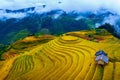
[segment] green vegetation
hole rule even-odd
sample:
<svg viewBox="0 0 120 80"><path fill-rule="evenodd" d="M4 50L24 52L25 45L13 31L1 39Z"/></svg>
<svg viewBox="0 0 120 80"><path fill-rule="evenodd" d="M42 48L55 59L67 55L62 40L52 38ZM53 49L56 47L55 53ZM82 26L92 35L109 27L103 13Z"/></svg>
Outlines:
<svg viewBox="0 0 120 80"><path fill-rule="evenodd" d="M22 39L26 37L30 34L28 30L26 29L22 29L24 30L20 30L19 32L14 32L8 33L5 39L5 42L6 40L8 44L12 43L18 40Z"/></svg>
<svg viewBox="0 0 120 80"><path fill-rule="evenodd" d="M111 33L109 33L104 29L95 29L96 33L96 35L102 35L100 36L104 35L102 36L106 35L109 35Z"/></svg>
<svg viewBox="0 0 120 80"><path fill-rule="evenodd" d="M50 34L50 33L49 29L45 28L42 29L35 34L36 37L41 35Z"/></svg>
<svg viewBox="0 0 120 80"><path fill-rule="evenodd" d="M101 29L106 29L108 32L113 33L111 34L118 38L120 38L120 35L119 34L114 27L114 26L108 23L106 23L102 25L98 28Z"/></svg>
<svg viewBox="0 0 120 80"><path fill-rule="evenodd" d="M45 34L60 35L66 32L74 31L85 30L91 29L95 28L95 22L93 20L89 19L81 19L77 20L76 21L75 16L74 16L67 14L62 14L59 18L55 19L54 20L52 15L47 15L45 16L37 14L28 14L30 15L22 19L13 19L15 18L8 19L5 21L1 21L0 19L0 43L5 44L11 44L18 40L23 39L23 38L29 36L27 35L35 34L35 36L37 36Z"/></svg>
<svg viewBox="0 0 120 80"><path fill-rule="evenodd" d="M2 58L3 53L7 51L7 46L6 46L2 44L0 44L0 60L3 60L3 56Z"/></svg>

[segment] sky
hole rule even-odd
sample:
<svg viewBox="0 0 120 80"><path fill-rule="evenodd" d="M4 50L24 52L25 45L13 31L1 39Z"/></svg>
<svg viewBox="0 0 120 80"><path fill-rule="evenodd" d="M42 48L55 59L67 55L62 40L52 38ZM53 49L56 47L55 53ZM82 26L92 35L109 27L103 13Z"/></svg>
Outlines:
<svg viewBox="0 0 120 80"><path fill-rule="evenodd" d="M103 8L111 9L112 10L118 13L120 13L120 0L0 0L0 9L7 9L5 8L9 9L13 9L13 10L18 9L34 6L40 6L44 4L46 5L46 9L45 7L46 10L58 9L62 9L66 11L72 11L74 10L81 11L96 10L102 7ZM60 4L58 3L61 2Z"/></svg>
<svg viewBox="0 0 120 80"><path fill-rule="evenodd" d="M41 7L42 5L46 5L46 7L45 8L41 8L35 9L41 12L44 12L49 11L55 9L61 9L67 12L76 11L80 12L87 11L95 11L100 9L101 8L108 9L120 15L120 0L0 0L0 9L8 9L15 10L24 8L33 7ZM27 14L22 13L18 14L9 14L11 13L7 14L9 13L0 12L0 18L6 16L8 16L8 18L12 17L17 18L17 17L21 18L19 17L23 17Z"/></svg>

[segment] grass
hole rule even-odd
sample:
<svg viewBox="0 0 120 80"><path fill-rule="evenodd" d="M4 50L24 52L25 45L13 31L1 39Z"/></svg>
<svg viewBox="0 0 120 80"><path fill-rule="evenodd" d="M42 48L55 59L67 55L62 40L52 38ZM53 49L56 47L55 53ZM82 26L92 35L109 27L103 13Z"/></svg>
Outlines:
<svg viewBox="0 0 120 80"><path fill-rule="evenodd" d="M93 76L95 72L96 66L97 65L93 62L91 65L89 70L87 74L86 75L85 80L92 80Z"/></svg>
<svg viewBox="0 0 120 80"><path fill-rule="evenodd" d="M103 67L98 65L97 64L96 69L94 75L92 79L93 80L102 80L103 71Z"/></svg>
<svg viewBox="0 0 120 80"><path fill-rule="evenodd" d="M113 80L113 74L114 64L110 62L109 63L109 64L104 67L103 76L102 80Z"/></svg>
<svg viewBox="0 0 120 80"><path fill-rule="evenodd" d="M120 62L115 62L115 63L114 76L113 74L114 78L114 80L120 80L120 69L119 65L120 67Z"/></svg>
<svg viewBox="0 0 120 80"><path fill-rule="evenodd" d="M8 76L14 62L14 59L9 59L11 60L5 61L5 65L4 63L3 65L0 69L0 80L2 80L6 78Z"/></svg>

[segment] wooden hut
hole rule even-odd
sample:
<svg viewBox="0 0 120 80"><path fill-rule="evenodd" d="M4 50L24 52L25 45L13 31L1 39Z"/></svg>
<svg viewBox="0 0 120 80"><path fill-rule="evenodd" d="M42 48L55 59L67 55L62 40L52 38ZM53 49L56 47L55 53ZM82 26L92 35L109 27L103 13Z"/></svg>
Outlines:
<svg viewBox="0 0 120 80"><path fill-rule="evenodd" d="M96 52L95 56L96 56L95 60L97 64L101 65L105 65L108 64L109 59L106 53L102 50L101 50L97 52Z"/></svg>

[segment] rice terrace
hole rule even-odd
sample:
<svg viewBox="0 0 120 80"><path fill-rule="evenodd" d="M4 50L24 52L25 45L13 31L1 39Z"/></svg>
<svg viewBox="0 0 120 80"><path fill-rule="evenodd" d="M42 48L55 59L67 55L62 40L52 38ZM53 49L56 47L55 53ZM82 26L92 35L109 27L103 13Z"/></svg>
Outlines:
<svg viewBox="0 0 120 80"><path fill-rule="evenodd" d="M3 55L5 59L5 61L0 61L0 80L120 80L120 68L119 70L120 62L120 44L119 46L120 41L114 37L110 34L109 33L103 36L99 35L95 35L95 31L82 31L80 32L70 32L62 35L58 37L49 36L49 35L45 37L39 37L38 39L33 36L28 37L20 41L18 41L11 46L13 46L7 53ZM108 64L104 66L98 65L95 61L95 53L101 49L105 51L107 54L109 58L109 62ZM93 34L97 37L99 36L102 40L97 41L95 40L91 41L86 38L87 39L84 38L86 33ZM30 47L25 48L25 50L21 52L20 53L20 49L26 45L21 44L23 43L27 45L28 45L28 42ZM39 42L43 40L51 40L45 43L41 43ZM19 51L18 53L15 53L16 52L15 50ZM14 53L14 54L15 55L11 54L10 53ZM91 32L93 33L88 33ZM36 45L31 45L34 44Z"/></svg>

